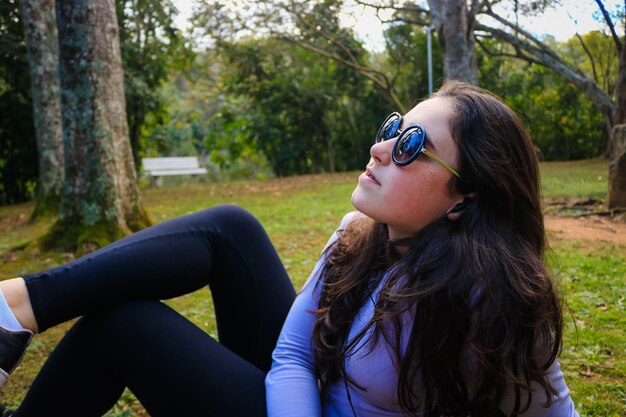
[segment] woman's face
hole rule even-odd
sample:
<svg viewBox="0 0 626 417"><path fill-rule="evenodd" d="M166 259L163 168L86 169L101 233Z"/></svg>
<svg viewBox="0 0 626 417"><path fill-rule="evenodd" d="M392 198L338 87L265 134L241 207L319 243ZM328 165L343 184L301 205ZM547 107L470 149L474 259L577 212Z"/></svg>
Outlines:
<svg viewBox="0 0 626 417"><path fill-rule="evenodd" d="M359 177L358 184L352 195L352 203L357 210L374 219L388 225L391 240L416 235L424 226L445 215L447 211L463 200L462 195L450 191L448 186L452 173L425 155L421 155L409 165L401 167L394 164L391 155L396 138L372 145L370 152L371 157L364 173ZM457 147L453 140L449 127L449 118L454 113L450 99L437 97L421 102L404 116L402 129L411 124L420 124L427 134L426 149L446 162L454 168L458 168Z"/></svg>

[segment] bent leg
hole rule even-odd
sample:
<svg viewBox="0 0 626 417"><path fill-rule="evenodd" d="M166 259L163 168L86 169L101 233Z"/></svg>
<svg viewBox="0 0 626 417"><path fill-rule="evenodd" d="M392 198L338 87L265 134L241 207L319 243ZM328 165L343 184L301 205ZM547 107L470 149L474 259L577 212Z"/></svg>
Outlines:
<svg viewBox="0 0 626 417"><path fill-rule="evenodd" d="M62 404L62 415L81 417L100 416L113 406L127 385L152 416L221 416L225 417L262 416L266 414L264 381L265 373L219 343L179 314L158 301L136 301L84 317L77 322L54 351L35 380L23 403L13 416L18 417L50 415Z"/></svg>
<svg viewBox="0 0 626 417"><path fill-rule="evenodd" d="M295 297L295 292L287 274L267 235L258 221L243 209L232 206L219 206L167 221L139 232L65 265L35 274L24 276L39 329L43 330L75 317L108 308L113 305L139 299L167 299L191 292L209 284L212 290L216 309L220 340L235 352L247 358L262 369L268 370L271 362L269 357L288 311ZM246 334L252 343L240 340L240 334Z"/></svg>

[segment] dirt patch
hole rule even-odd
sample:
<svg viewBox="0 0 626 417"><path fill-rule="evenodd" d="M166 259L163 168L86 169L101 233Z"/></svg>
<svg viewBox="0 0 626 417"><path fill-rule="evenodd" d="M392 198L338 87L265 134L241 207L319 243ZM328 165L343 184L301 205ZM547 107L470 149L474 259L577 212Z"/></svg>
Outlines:
<svg viewBox="0 0 626 417"><path fill-rule="evenodd" d="M575 239L595 241L605 241L622 246L626 246L626 223L600 216L578 217L578 218L547 215L545 218L546 229L554 234L557 239L566 240L571 240Z"/></svg>

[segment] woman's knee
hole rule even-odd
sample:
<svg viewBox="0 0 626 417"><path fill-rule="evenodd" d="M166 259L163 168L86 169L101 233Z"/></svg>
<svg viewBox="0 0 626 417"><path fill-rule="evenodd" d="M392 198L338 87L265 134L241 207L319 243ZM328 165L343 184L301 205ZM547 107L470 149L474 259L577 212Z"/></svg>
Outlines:
<svg viewBox="0 0 626 417"><path fill-rule="evenodd" d="M220 205L202 211L208 215L216 217L220 223L227 224L252 224L257 225L259 222L254 215L244 208L230 204L226 204Z"/></svg>
<svg viewBox="0 0 626 417"><path fill-rule="evenodd" d="M266 235L264 228L256 217L252 213L241 207L233 205L221 205L209 208L197 213L202 218L204 223L223 234L235 238L243 238L250 237L256 234Z"/></svg>

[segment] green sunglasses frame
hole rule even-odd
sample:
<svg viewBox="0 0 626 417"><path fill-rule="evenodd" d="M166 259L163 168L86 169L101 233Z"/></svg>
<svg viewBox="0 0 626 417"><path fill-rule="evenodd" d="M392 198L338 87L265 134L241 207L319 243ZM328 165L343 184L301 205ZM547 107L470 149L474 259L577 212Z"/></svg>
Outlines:
<svg viewBox="0 0 626 417"><path fill-rule="evenodd" d="M460 174L448 164L432 153L427 150L424 145L427 136L425 130L420 124L414 124L409 126L403 130L400 127L404 118L397 112L392 112L385 120L379 129L377 133L375 141L378 143L395 138L397 138L392 151L392 161L398 166L406 166L413 162L420 154L424 154L447 170L455 176L460 178ZM403 161L397 160L396 155L398 151L398 146L405 137L414 132L422 132L418 134L423 135L421 142L420 149L410 156L409 160ZM392 136L388 138L383 137L382 133L391 120L398 118L398 126Z"/></svg>

